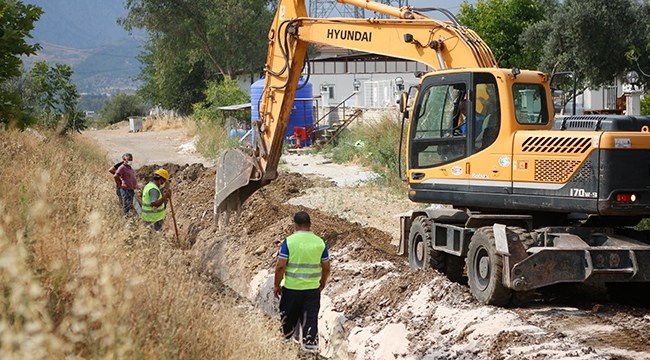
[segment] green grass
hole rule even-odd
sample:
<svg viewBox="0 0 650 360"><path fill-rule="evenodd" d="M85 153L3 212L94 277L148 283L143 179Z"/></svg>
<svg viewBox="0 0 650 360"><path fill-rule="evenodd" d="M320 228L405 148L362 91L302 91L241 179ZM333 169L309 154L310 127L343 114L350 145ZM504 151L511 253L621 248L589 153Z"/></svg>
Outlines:
<svg viewBox="0 0 650 360"><path fill-rule="evenodd" d="M325 147L322 151L336 163L356 163L368 167L379 175L374 182L377 186L386 187L390 192L404 193L406 185L400 178L398 166L400 125L395 119L386 116L375 122L367 122L356 124L353 128L344 130L342 134L336 139L336 144ZM404 161L402 161L402 176L404 173ZM404 150L401 155L404 156Z"/></svg>
<svg viewBox="0 0 650 360"><path fill-rule="evenodd" d="M216 159L221 153L221 152L226 149L239 146L238 139L229 137L229 135L223 125L217 122L206 120L196 120L196 131L199 135L199 139L197 143L197 151L203 155L206 159Z"/></svg>
<svg viewBox="0 0 650 360"><path fill-rule="evenodd" d="M633 228L636 230L642 231L646 230L650 230L650 219L648 218L644 219L643 219Z"/></svg>

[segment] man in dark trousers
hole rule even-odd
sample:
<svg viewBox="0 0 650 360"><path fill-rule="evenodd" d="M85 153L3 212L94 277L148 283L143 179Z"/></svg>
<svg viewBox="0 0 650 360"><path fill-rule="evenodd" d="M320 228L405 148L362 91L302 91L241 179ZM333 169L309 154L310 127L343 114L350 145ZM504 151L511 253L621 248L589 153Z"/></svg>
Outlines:
<svg viewBox="0 0 650 360"><path fill-rule="evenodd" d="M127 158L128 153L122 156L122 161L116 163L115 165L111 166L108 170L111 175L115 175L116 171L120 168L119 167L128 161ZM121 184L116 184L116 193L120 204L122 203L121 186Z"/></svg>
<svg viewBox="0 0 650 360"><path fill-rule="evenodd" d="M330 273L330 265L327 247L324 241L310 230L311 224L309 215L303 211L294 214L294 225L295 233L288 237L283 241L276 265L274 287L274 296L280 299L280 309L283 333L286 339L291 338L299 320L303 335L303 348L310 352L318 352L317 336L318 332L318 314L320 307L320 293L326 284Z"/></svg>
<svg viewBox="0 0 650 360"><path fill-rule="evenodd" d="M115 171L114 178L116 184L120 189L122 200L123 211L124 215L128 214L129 210L133 208L133 204L134 190L137 189L137 180L135 172L132 167L133 163L133 157L131 153L126 153L123 155L124 163Z"/></svg>

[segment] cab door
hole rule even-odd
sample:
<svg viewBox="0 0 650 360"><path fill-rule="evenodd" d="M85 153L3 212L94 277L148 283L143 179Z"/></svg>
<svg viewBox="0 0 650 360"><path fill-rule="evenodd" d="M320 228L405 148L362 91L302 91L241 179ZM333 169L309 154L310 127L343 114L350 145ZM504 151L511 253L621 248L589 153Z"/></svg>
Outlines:
<svg viewBox="0 0 650 360"><path fill-rule="evenodd" d="M512 173L511 169L512 157L512 148L509 144L502 144L496 141L501 130L502 114L498 89L495 76L490 73L475 73L472 78L470 102L468 104L468 114L471 134L473 138L470 150L470 163L469 182L470 192L475 196L479 193L509 193L512 188Z"/></svg>
<svg viewBox="0 0 650 360"><path fill-rule="evenodd" d="M421 89L418 94L409 131L409 183L412 188L439 191L465 192L469 189L468 154L470 144L466 126L460 110L461 101L466 99L470 81L470 73L431 75L423 80Z"/></svg>

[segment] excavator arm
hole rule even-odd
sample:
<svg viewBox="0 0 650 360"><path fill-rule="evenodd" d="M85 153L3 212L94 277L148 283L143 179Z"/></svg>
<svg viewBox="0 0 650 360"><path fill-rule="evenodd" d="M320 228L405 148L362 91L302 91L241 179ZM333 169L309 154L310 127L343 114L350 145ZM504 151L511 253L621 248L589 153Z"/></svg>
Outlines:
<svg viewBox="0 0 650 360"><path fill-rule="evenodd" d="M243 202L258 189L277 177L277 170L287 127L299 81L305 63L308 43L327 44L349 49L422 62L435 70L454 68L475 68L498 67L491 51L475 33L454 21L446 22L435 20L413 11L408 7L398 8L365 0L337 0L338 2L357 6L398 18L394 19L308 18L304 0L281 0L268 36L269 42L267 61L265 68L266 76L262 98L258 99L260 119L253 119L253 146L228 149L221 154L217 166L214 218L216 224L223 213L223 223L228 223L232 211L237 216Z"/></svg>

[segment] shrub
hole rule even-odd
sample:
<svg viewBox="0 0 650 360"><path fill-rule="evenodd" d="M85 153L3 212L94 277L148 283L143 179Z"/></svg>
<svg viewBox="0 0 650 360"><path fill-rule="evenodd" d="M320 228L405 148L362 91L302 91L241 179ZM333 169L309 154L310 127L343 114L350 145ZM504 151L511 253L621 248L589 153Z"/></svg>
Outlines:
<svg viewBox="0 0 650 360"><path fill-rule="evenodd" d="M646 95L641 101L641 115L648 116L646 115L650 115L650 96Z"/></svg>
<svg viewBox="0 0 650 360"><path fill-rule="evenodd" d="M75 73L69 65L57 63L51 66L45 62L36 62L27 75L32 88L36 113L40 116L39 124L52 129L56 129L61 134L83 130L87 128L85 115L76 110L79 95L76 86L72 81L72 75Z"/></svg>
<svg viewBox="0 0 650 360"><path fill-rule="evenodd" d="M205 157L211 159L217 158L224 149L237 146L238 142L238 138L231 138L229 135L230 130L235 126L239 129L245 129L249 127L250 119L250 111L239 111L232 115L229 121L225 122L223 112L217 108L221 107L251 102L249 95L242 91L237 82L237 81L226 76L222 81L212 81L208 82L208 87L205 93L206 97L205 101L194 105L194 113L192 117L195 121L199 138L197 142L197 150Z"/></svg>
<svg viewBox="0 0 650 360"><path fill-rule="evenodd" d="M125 120L130 116L144 116L146 113L146 106L140 97L134 94L118 93L112 96L110 100L106 100L100 112L100 116L110 124L114 124Z"/></svg>
<svg viewBox="0 0 650 360"><path fill-rule="evenodd" d="M400 130L400 123L386 114L378 122L368 122L357 124L350 130L344 131L337 141L337 145L330 148L332 160L338 163L353 162L357 161L362 165L369 167L380 175L379 182L383 184L401 191L404 185L399 176L398 162ZM401 167L404 168L404 160Z"/></svg>
<svg viewBox="0 0 650 360"><path fill-rule="evenodd" d="M223 80L208 81L208 86L205 92L206 99L202 102L194 105L194 113L193 117L198 120L208 120L223 124L224 115L222 111L218 109L220 107L241 104L250 102L250 96L241 89L237 81L226 76ZM232 115L238 120L250 122L250 112L241 111Z"/></svg>
<svg viewBox="0 0 650 360"><path fill-rule="evenodd" d="M225 149L238 146L238 139L230 137L226 128L221 124L209 121L201 120L196 122L196 132L199 136L196 146L198 152L208 159L216 159L221 153Z"/></svg>

